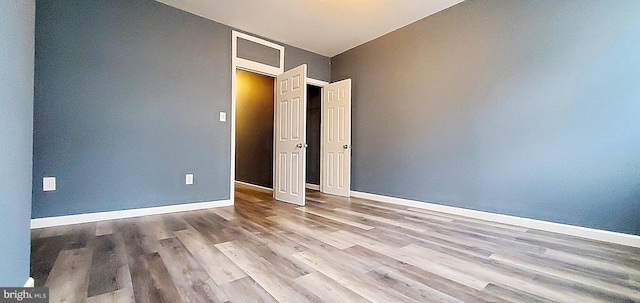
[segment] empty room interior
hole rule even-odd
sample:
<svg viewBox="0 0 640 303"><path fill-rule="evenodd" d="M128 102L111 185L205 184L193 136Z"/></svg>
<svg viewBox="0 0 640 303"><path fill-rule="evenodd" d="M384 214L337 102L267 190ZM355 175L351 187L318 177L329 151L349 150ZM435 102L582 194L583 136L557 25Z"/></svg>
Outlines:
<svg viewBox="0 0 640 303"><path fill-rule="evenodd" d="M0 0L0 160L1 238L0 287L5 291L46 291L51 302L640 302L640 1L408 0L335 1L167 0Z"/></svg>

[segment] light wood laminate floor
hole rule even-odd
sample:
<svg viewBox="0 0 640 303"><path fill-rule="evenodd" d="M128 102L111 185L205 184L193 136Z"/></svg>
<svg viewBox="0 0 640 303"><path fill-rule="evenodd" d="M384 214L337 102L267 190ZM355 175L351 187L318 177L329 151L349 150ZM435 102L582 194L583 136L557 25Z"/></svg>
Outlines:
<svg viewBox="0 0 640 303"><path fill-rule="evenodd" d="M306 208L275 201L268 194L240 185L236 190L235 206L214 209L32 230L31 274L38 286L49 286L51 302L397 302L640 302L640 249L609 244L434 212L359 199L335 197L309 190Z"/></svg>

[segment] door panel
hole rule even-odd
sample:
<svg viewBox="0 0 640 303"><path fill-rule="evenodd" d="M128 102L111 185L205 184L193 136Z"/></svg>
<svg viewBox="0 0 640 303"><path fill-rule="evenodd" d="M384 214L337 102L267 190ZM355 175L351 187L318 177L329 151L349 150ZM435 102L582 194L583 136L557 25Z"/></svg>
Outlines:
<svg viewBox="0 0 640 303"><path fill-rule="evenodd" d="M323 113L322 117L323 131L323 153L321 158L323 175L321 182L321 188L324 193L350 197L350 188L351 138L351 79L341 81L330 84L323 87Z"/></svg>
<svg viewBox="0 0 640 303"><path fill-rule="evenodd" d="M276 86L275 135L275 166L274 195L275 199L299 205L304 205L305 201L306 167L306 104L307 100L306 83L306 77L307 65L302 65L284 73L276 78Z"/></svg>

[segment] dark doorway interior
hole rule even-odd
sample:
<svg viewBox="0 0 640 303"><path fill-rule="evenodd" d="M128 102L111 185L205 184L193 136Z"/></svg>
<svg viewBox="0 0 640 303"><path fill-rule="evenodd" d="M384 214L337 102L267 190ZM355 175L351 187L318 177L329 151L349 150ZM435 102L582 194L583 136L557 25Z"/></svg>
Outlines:
<svg viewBox="0 0 640 303"><path fill-rule="evenodd" d="M307 88L307 141L308 146L307 151L307 159L306 182L310 184L319 185L320 179L320 157L321 153L320 149L321 133L320 125L321 119L321 88L316 86L308 85Z"/></svg>

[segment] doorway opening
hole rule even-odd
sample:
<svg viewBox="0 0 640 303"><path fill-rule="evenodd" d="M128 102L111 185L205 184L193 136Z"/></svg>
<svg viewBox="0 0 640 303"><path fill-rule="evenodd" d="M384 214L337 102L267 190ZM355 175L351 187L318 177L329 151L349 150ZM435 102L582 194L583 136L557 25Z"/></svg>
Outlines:
<svg viewBox="0 0 640 303"><path fill-rule="evenodd" d="M240 69L236 69L235 74L236 79L235 94L236 98L235 121L235 182L248 185L268 191L273 190L274 148L274 115L275 81L274 77ZM319 190L320 179L321 135L321 87L307 83L307 133L306 164L307 168L306 172L307 188Z"/></svg>
<svg viewBox="0 0 640 303"><path fill-rule="evenodd" d="M273 188L273 149L274 81L274 77L259 74L243 70L236 69L236 116L235 123L236 130L235 177L236 181L266 188Z"/></svg>

